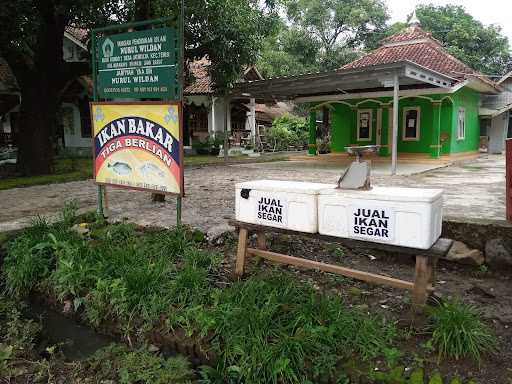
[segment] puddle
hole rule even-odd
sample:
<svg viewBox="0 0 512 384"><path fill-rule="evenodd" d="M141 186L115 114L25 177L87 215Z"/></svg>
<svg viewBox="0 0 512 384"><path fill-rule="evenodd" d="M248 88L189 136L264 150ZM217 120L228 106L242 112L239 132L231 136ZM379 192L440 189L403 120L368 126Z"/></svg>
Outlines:
<svg viewBox="0 0 512 384"><path fill-rule="evenodd" d="M116 341L112 338L98 334L90 328L86 326L78 324L73 320L47 307L36 300L30 300L27 307L26 312L27 317L41 322L43 339L41 341L40 347L43 351L48 346L59 345L61 350L66 358L70 360L82 360L86 359L92 355L98 350L111 344Z"/></svg>

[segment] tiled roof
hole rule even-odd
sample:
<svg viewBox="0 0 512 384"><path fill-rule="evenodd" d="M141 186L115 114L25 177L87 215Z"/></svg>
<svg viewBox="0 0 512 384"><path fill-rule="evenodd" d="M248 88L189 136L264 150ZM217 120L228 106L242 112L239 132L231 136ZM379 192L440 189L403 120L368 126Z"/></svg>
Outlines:
<svg viewBox="0 0 512 384"><path fill-rule="evenodd" d="M419 26L413 26L387 38L382 41L383 45L370 53L342 67L341 70L346 69L353 69L385 64L390 64L399 62L410 61L426 68L462 81L469 75L473 75L479 77L482 81L491 82L486 78L448 53L442 46L440 42L432 38L431 34L424 31Z"/></svg>
<svg viewBox="0 0 512 384"><path fill-rule="evenodd" d="M81 28L77 27L69 26L67 27L66 28L66 32L82 43L85 44L87 41L89 37L89 31L86 29Z"/></svg>
<svg viewBox="0 0 512 384"><path fill-rule="evenodd" d="M11 91L16 92L19 88L16 79L13 74L8 64L4 59L0 57L0 91Z"/></svg>
<svg viewBox="0 0 512 384"><path fill-rule="evenodd" d="M186 95L203 94L209 94L213 93L213 89L212 82L209 75L208 70L209 65L210 67L210 61L206 58L202 58L204 59L194 61L189 63L189 70L193 77L193 82L185 87L184 92Z"/></svg>

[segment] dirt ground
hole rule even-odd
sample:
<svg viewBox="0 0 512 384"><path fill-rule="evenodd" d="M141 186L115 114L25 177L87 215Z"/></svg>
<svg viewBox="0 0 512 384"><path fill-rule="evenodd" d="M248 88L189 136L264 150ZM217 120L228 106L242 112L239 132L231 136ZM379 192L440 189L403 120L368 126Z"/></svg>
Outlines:
<svg viewBox="0 0 512 384"><path fill-rule="evenodd" d="M439 367L444 377L452 377L456 375L484 384L512 384L512 276L508 273L496 273L481 270L475 267L466 267L447 262L439 261L436 277L436 292L431 302L450 299L459 299L474 306L481 312L484 319L493 329L498 339L498 349L496 353L484 357L480 365L469 359L442 361L438 364L436 358L425 359L426 338L420 334L413 334L409 338L400 341L401 349L404 353L401 362L406 368L413 368L421 363L430 372ZM387 254L363 249L349 249L333 243L328 243L294 236L274 235L269 238L270 250L303 257L412 281L414 274L414 259L408 256ZM327 290L340 295L349 305L358 307L372 313L377 312L394 321L403 329L408 329L410 322L410 294L403 290L372 285L331 274L302 270L289 266L282 267L296 274L298 278L309 281L320 290ZM262 270L275 267L267 262L257 262L253 260L248 265L247 274L255 274ZM234 247L229 253L233 261L235 252Z"/></svg>
<svg viewBox="0 0 512 384"><path fill-rule="evenodd" d="M321 166L314 162L296 161L253 164L240 164L228 166L218 165L186 168L185 175L186 191L187 195L183 203L183 222L189 224L209 233L213 236L229 229L225 216L234 216L234 184L240 182L258 179L271 179L294 180L335 183L343 170L343 164L338 169L336 165ZM505 218L504 173L504 156L483 155L479 159L417 174L393 177L377 174L373 179L374 185L396 185L414 187L444 188L445 192L445 202L444 207L445 217L463 219L479 219L483 218L501 220ZM29 224L32 217L36 215L54 215L60 210L66 200L76 199L83 210L95 209L97 196L97 188L91 180L84 181L6 190L0 191L0 232L20 228ZM128 219L143 225L173 226L176 221L176 204L174 198L168 198L165 203L155 203L151 202L149 193L108 188L108 198L110 217L114 220Z"/></svg>

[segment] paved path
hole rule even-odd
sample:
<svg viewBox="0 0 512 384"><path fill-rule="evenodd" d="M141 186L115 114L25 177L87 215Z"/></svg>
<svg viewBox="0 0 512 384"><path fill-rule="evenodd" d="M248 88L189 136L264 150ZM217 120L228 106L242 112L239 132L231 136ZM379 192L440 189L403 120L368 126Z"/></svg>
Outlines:
<svg viewBox="0 0 512 384"><path fill-rule="evenodd" d="M232 165L227 167L223 166L189 167L185 172L187 196L184 200L183 221L213 234L226 230L225 216L232 216L234 212L234 183L262 178L273 179L296 180L336 183L341 171L331 167L313 167L303 162L276 162L269 163ZM504 156L483 156L477 160L408 176L389 177L378 173L373 179L374 184L419 187L433 187L445 189L445 216L466 219L504 219L505 214L504 183ZM95 209L97 189L91 180L85 181L0 191L0 231L16 229L26 226L34 215L55 215L67 200L76 199L83 210ZM109 197L111 217L115 219L128 219L144 225L150 224L162 226L169 226L175 224L175 199L169 197L166 203L151 203L149 193L120 190L109 188Z"/></svg>

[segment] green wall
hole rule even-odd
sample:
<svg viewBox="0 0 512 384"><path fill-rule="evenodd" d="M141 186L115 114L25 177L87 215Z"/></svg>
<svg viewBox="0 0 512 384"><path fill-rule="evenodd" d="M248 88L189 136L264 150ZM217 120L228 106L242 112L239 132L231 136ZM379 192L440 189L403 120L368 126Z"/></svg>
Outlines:
<svg viewBox="0 0 512 384"><path fill-rule="evenodd" d="M344 104L333 104L331 112L331 151L336 152L344 152L346 147L351 145L352 141L353 130L352 128L355 124L354 115L351 108Z"/></svg>
<svg viewBox="0 0 512 384"><path fill-rule="evenodd" d="M457 153L471 151L475 151L479 149L480 133L479 110L480 98L480 94L472 89L464 88L456 92L452 97L453 101L452 116L452 127L451 134L448 140L449 146L449 153ZM461 107L465 108L465 137L462 141L457 139L457 125L458 111Z"/></svg>
<svg viewBox="0 0 512 384"><path fill-rule="evenodd" d="M441 137L448 137L442 144L441 153L445 154L479 150L479 121L478 117L480 98L479 93L467 88L463 88L452 94L440 94L402 98L399 103L399 109L398 152L407 153L431 153L431 146L437 144L437 138L433 135L434 113L434 108L440 108L440 127ZM388 132L393 128L388 126L389 122L388 114L386 105L392 104L392 100L389 96L383 98L346 100L331 103L331 151L336 152L343 152L345 147L351 145L367 145L376 143L377 117L378 109L382 107L382 121L381 144L386 145L388 141ZM420 136L418 141L403 141L403 107L420 107ZM357 141L357 109L372 109L372 141ZM460 107L464 107L466 112L466 134L464 140L457 140L457 112ZM440 106L435 107L431 100L442 101ZM381 152L382 156L389 153L385 148ZM388 112L392 113L391 107Z"/></svg>

